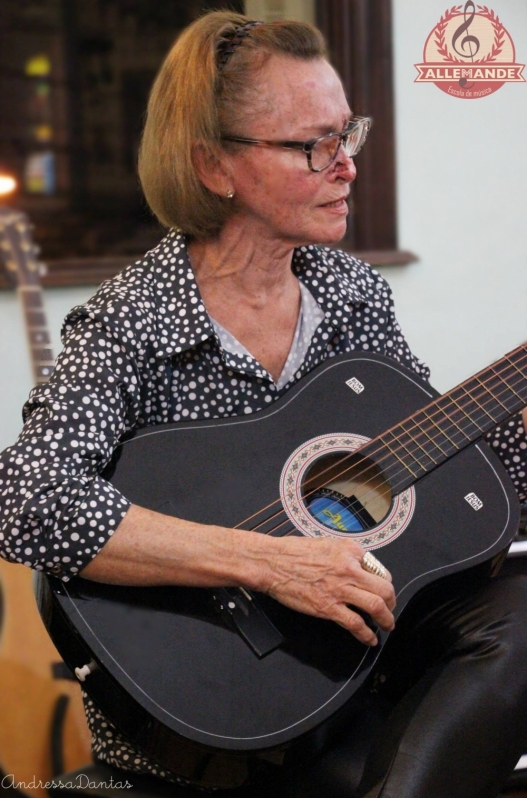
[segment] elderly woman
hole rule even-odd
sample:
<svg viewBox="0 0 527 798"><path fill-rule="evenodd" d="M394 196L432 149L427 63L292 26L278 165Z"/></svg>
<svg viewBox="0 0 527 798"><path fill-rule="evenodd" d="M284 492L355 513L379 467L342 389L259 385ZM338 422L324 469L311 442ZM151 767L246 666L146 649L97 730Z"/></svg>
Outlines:
<svg viewBox="0 0 527 798"><path fill-rule="evenodd" d="M429 370L411 354L395 318L389 288L380 276L350 255L318 247L337 241L345 234L350 186L356 174L353 158L365 143L370 121L353 115L338 77L326 58L323 40L316 28L296 22L255 23L232 12L213 12L186 29L169 54L153 87L140 157L140 174L145 195L156 216L171 230L156 249L101 288L92 300L69 315L64 330L64 349L48 384L33 391L25 410L26 426L17 444L3 454L0 473L3 556L64 578L81 573L87 579L124 585L243 586L269 594L288 607L338 623L369 647L378 640L358 608L383 630L393 630L395 597L389 574L370 573L364 566L363 549L351 539L274 538L167 516L133 505L100 476L122 435L145 425L253 413L274 402L316 365L337 354L363 348L392 357L426 379ZM348 765L357 747L353 729L301 773L283 771L272 788L273 795L493 798L520 755L527 737L527 690L523 664L527 651L527 598L524 580L504 578L473 586L462 583L446 592L437 591L395 631L382 661L385 680L374 680L370 700L379 720L358 791ZM95 757L118 768L177 779L130 744L86 697ZM516 476L523 474L524 432L516 418L495 439Z"/></svg>

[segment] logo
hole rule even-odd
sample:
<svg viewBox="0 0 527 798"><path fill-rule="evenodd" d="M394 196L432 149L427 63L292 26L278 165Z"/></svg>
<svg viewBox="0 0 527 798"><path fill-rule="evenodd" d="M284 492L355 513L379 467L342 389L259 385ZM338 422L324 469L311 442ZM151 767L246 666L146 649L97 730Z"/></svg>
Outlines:
<svg viewBox="0 0 527 798"><path fill-rule="evenodd" d="M354 377L346 381L346 385L348 385L356 394L360 394L364 389L364 385L356 378Z"/></svg>
<svg viewBox="0 0 527 798"><path fill-rule="evenodd" d="M473 509L477 511L483 507L483 503L475 493L468 493L464 498Z"/></svg>
<svg viewBox="0 0 527 798"><path fill-rule="evenodd" d="M415 65L419 73L414 82L432 83L449 95L465 99L477 99L492 94L508 82L517 83L525 82L522 73L525 65L516 63L515 47L510 35L494 11L485 6L475 4L470 0L463 5L454 6L445 12L430 34L424 46L423 63Z"/></svg>

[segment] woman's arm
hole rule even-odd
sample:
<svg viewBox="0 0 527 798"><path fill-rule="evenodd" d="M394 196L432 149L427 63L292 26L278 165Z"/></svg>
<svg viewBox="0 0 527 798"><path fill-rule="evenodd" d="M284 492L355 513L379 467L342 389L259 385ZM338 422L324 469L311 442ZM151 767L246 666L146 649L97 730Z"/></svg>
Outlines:
<svg viewBox="0 0 527 798"><path fill-rule="evenodd" d="M392 611L395 605L394 591L390 582L364 571L359 563L365 551L358 543L328 538L310 539L297 537L275 538L247 531L194 523L167 516L132 505L116 532L81 574L85 578L108 583L139 586L172 584L207 587L218 586L242 586L267 593L293 609L337 622L363 642L374 646L377 638L359 614L350 609L350 604L369 614L382 629L391 630L394 624Z"/></svg>
<svg viewBox="0 0 527 798"><path fill-rule="evenodd" d="M50 381L34 390L24 409L26 424L16 443L0 454L0 556L67 579L84 568L103 546L121 522L130 504L114 487L100 476L122 435L134 426L138 411L138 387L133 362L123 347L101 324L85 318L77 323L66 341Z"/></svg>

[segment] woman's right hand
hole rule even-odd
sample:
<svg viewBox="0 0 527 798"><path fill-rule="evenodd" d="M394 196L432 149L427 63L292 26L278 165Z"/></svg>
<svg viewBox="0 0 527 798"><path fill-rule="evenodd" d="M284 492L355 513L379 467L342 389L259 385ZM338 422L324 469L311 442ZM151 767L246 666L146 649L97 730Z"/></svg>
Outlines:
<svg viewBox="0 0 527 798"><path fill-rule="evenodd" d="M273 541L278 544L268 562L269 567L262 590L288 607L304 613L336 622L353 634L360 641L368 645L376 645L377 637L354 607L364 611L383 631L391 631L394 627L394 618L392 612L395 606L395 596L390 573L385 579L365 571L360 564L365 552L359 544L351 540L334 539L329 537L321 538L288 537Z"/></svg>

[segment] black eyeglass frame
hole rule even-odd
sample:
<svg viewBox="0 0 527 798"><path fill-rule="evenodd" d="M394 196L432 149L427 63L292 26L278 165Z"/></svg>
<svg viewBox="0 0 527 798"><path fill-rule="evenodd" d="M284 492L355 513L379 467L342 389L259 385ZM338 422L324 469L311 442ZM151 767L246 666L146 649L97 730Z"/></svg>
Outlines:
<svg viewBox="0 0 527 798"><path fill-rule="evenodd" d="M266 147L279 147L289 149L295 149L303 151L306 155L309 169L314 172L321 172L328 168L336 159L341 146L345 146L345 140L358 125L365 125L366 128L363 139L359 147L350 157L354 157L363 147L371 127L372 120L368 117L354 116L350 120L345 130L341 133L336 133L325 134L314 139L304 142L292 140L287 141L258 140L249 138L234 136L224 136L220 139L224 141ZM317 169L313 167L312 160L312 150L321 139L331 138L338 138L340 142L331 161L324 167Z"/></svg>

